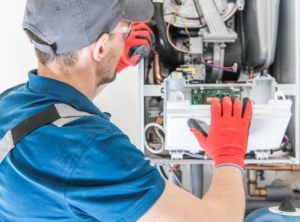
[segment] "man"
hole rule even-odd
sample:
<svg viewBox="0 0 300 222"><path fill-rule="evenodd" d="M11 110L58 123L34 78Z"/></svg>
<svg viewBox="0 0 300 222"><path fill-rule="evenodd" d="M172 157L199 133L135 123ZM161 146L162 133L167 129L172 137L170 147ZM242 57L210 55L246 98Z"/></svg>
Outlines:
<svg viewBox="0 0 300 222"><path fill-rule="evenodd" d="M209 136L204 132L195 120L190 120L188 124L201 145L215 162L216 168L211 187L202 200L198 199L182 189L162 179L157 170L149 165L140 151L131 144L127 136L109 121L109 115L100 111L92 102L99 88L115 79L117 67L121 70L127 66L137 63L142 56L141 45L150 47L152 38L150 30L143 26L141 35L143 41L136 48L126 46L124 51L124 43L130 36L131 22L141 23L149 20L153 14L153 7L150 0L39 0L28 0L25 13L23 27L36 49L38 60L38 69L29 72L29 82L6 91L0 95L0 194L0 222L21 221L142 221L243 221L245 196L242 183L243 161L247 147L248 131L252 109L250 102L244 101L244 109L239 99L225 98L221 104L219 100L214 100L212 106L212 121Z"/></svg>

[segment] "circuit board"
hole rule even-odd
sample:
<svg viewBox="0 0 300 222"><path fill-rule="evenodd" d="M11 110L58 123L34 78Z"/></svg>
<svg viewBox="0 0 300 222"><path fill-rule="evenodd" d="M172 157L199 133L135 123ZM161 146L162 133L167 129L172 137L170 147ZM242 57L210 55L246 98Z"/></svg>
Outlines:
<svg viewBox="0 0 300 222"><path fill-rule="evenodd" d="M192 105L198 105L207 104L211 104L213 99L216 98L222 99L223 98L226 96L233 97L233 96L237 97L242 98L243 89L237 88L233 89L192 89L191 94L192 92Z"/></svg>

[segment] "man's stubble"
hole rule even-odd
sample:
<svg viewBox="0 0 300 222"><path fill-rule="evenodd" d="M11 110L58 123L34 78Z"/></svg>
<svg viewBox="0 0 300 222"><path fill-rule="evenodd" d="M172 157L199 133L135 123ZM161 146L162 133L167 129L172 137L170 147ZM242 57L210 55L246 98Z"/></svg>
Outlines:
<svg viewBox="0 0 300 222"><path fill-rule="evenodd" d="M120 58L117 59L118 56L113 52L112 51L108 57L108 59L107 63L108 63L104 68L99 71L98 76L102 76L102 77L98 83L97 86L98 87L104 84L107 84L113 82L116 78L118 65L120 60ZM103 61L104 63L105 65L105 61Z"/></svg>

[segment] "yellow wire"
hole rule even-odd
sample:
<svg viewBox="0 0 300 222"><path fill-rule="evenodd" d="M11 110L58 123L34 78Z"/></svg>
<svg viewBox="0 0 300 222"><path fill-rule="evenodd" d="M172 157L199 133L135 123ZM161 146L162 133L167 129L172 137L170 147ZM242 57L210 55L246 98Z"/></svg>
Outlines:
<svg viewBox="0 0 300 222"><path fill-rule="evenodd" d="M186 25L182 17L179 12L177 14L179 15L184 25L186 31L189 38L191 38L191 37L188 30ZM177 10L176 5L176 3L174 3L174 7L176 11Z"/></svg>

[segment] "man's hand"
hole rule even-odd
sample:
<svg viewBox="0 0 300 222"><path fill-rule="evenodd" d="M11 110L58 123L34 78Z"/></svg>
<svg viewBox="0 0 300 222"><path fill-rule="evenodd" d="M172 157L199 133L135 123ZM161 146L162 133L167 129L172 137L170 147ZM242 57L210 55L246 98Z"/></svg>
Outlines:
<svg viewBox="0 0 300 222"><path fill-rule="evenodd" d="M239 167L243 172L244 162L244 157L247 150L248 138L250 122L252 114L252 105L248 98L243 99L243 108L239 98L233 98L225 97L221 105L220 99L213 99L211 111L212 112L211 119L211 124L209 134L206 133L197 122L197 120L191 119L187 122L191 130L196 137L200 145L214 161L217 169L218 166L231 165Z"/></svg>
<svg viewBox="0 0 300 222"><path fill-rule="evenodd" d="M117 72L121 72L121 71L129 66L134 66L138 64L142 59L149 55L152 45L155 41L154 35L153 33L146 23L150 23L148 22L144 23L133 23L132 30L130 35L128 39L125 43L124 50L120 60Z"/></svg>

